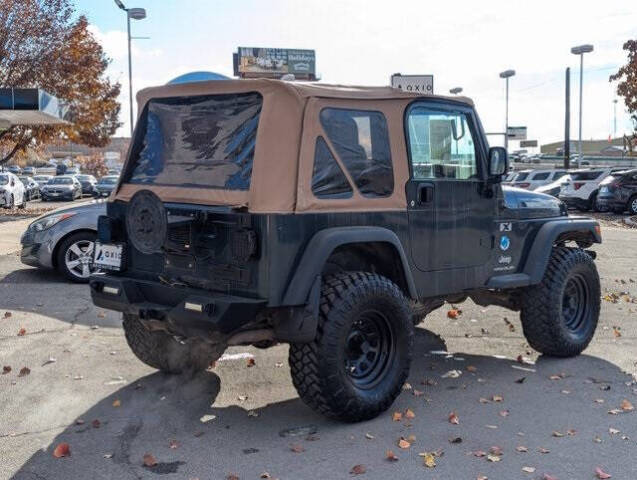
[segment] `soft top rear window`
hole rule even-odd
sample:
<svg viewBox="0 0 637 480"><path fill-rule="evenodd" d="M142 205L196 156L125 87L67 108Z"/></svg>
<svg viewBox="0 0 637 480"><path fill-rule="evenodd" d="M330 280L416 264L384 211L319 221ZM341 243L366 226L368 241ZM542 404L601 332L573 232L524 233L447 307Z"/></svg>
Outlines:
<svg viewBox="0 0 637 480"><path fill-rule="evenodd" d="M262 97L258 92L236 94L206 95L153 99L148 102L141 117L131 156L132 160L126 181L130 183L203 188L220 188L232 190L249 190L258 124L262 106Z"/></svg>

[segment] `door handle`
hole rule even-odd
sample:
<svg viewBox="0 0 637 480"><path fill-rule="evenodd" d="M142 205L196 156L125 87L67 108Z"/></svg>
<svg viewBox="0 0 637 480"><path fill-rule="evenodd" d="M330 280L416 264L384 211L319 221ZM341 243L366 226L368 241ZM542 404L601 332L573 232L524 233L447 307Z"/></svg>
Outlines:
<svg viewBox="0 0 637 480"><path fill-rule="evenodd" d="M434 186L431 184L419 184L417 190L417 203L422 204L429 203L433 201L434 191Z"/></svg>

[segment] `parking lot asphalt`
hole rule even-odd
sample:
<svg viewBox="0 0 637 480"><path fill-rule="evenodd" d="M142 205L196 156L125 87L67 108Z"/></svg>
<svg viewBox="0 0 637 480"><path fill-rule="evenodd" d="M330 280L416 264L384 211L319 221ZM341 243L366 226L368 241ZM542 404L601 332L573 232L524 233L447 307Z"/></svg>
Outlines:
<svg viewBox="0 0 637 480"><path fill-rule="evenodd" d="M518 314L496 307L483 308L467 302L458 306L463 312L457 319L447 319L448 305L431 314L418 329L414 363L404 391L389 411L374 420L358 424L343 424L320 417L302 403L293 388L288 370L286 345L263 350L241 347L231 348L212 370L193 376L167 376L142 365L127 348L118 315L93 307L86 286L68 284L54 273L22 266L16 254L0 255L0 365L12 368L0 378L0 478L31 479L252 479L267 478L292 479L402 478L511 480L516 479L594 479L596 467L618 479L637 479L637 413L629 408L637 403L637 302L636 230L604 228L604 244L596 247L603 288L602 314L595 339L585 354L568 360L540 357L529 349L522 335ZM59 444L68 443L71 456L55 459L53 451ZM144 454L151 454L158 464L144 466ZM394 411L403 413L401 421L393 421ZM397 460L387 460L389 449Z"/></svg>

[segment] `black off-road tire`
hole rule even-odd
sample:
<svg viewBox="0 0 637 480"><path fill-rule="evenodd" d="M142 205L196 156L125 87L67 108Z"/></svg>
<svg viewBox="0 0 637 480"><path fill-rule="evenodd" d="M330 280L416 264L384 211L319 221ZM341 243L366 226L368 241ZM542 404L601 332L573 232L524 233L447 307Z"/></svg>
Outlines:
<svg viewBox="0 0 637 480"><path fill-rule="evenodd" d="M168 333L160 330L151 331L141 322L139 316L123 313L123 327L128 345L139 360L151 367L172 374L179 374L187 372L193 373L204 370L214 361L220 357L223 349L216 355L210 355L209 351L205 350L201 341L193 339L178 340Z"/></svg>
<svg viewBox="0 0 637 480"><path fill-rule="evenodd" d="M531 347L544 354L557 357L570 357L580 354L588 345L592 339L597 326L600 309L600 280L594 261L584 250L576 248L554 247L543 278L540 284L528 288L521 297L521 318L524 334ZM572 298L579 299L573 303Z"/></svg>
<svg viewBox="0 0 637 480"><path fill-rule="evenodd" d="M290 345L289 361L293 383L300 397L306 404L319 413L342 421L355 422L374 418L389 407L400 393L408 374L412 355L414 332L410 307L402 292L393 282L379 275L365 272L346 272L325 277L322 284L318 327L316 337L311 343ZM359 343L355 348L357 331L367 331L360 336L369 335L370 324L383 326L364 339L366 344L383 353L373 355L379 361L369 360L371 372L368 377L356 377L364 372L368 352L357 358L364 358L357 367L352 367L352 350L370 351Z"/></svg>

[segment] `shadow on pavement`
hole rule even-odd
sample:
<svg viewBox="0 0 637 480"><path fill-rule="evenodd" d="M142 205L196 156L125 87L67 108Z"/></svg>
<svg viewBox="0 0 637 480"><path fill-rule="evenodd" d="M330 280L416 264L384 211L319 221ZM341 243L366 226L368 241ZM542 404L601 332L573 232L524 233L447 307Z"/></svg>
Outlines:
<svg viewBox="0 0 637 480"><path fill-rule="evenodd" d="M51 269L29 267L25 267L13 270L0 280L0 284L52 284L59 284L63 286L73 285L64 279L65 278L55 270Z"/></svg>
<svg viewBox="0 0 637 480"><path fill-rule="evenodd" d="M444 349L444 343L436 335L419 328L409 385L388 412L373 420L358 424L345 424L325 419L308 408L296 397L282 399L251 412L242 407L240 397L230 406L214 407L221 381L215 372L206 372L189 377L177 377L156 373L143 377L103 399L78 417L85 423L67 427L46 450L37 451L17 472L14 479L135 478L225 479L231 473L242 479L274 478L287 479L348 479L353 465L364 464L367 472L362 478L408 478L475 479L479 473L491 479L541 478L545 472L557 478L592 479L595 467L601 466L618 478L633 478L635 442L622 436L637 438L636 412L609 415L607 410L619 407L621 400L632 396L629 378L612 364L586 355L564 360L541 358L536 365L521 365L511 360L463 354L443 355L429 352ZM443 450L434 470L426 469L418 452ZM491 462L470 453L480 450L486 452L494 445L502 448L501 462ZM69 442L72 455L67 458L54 458L51 451L61 442ZM410 409L416 414L412 420L392 421L392 412ZM152 453L159 463L150 469L142 465L144 453ZM410 449L399 449L398 439L415 435ZM400 459L395 463L385 459L388 448ZM233 383L232 374L219 371L224 383ZM450 411L458 414L459 426L448 422ZM523 473L523 466L535 468L535 476ZM248 375L261 376L258 364ZM259 398L260 391L247 391L252 398ZM516 452L516 445L528 448L527 453ZM94 420L100 421L99 429L91 425ZM621 433L608 433L612 427ZM259 477L267 471L272 477ZM122 406L112 406L117 399Z"/></svg>

